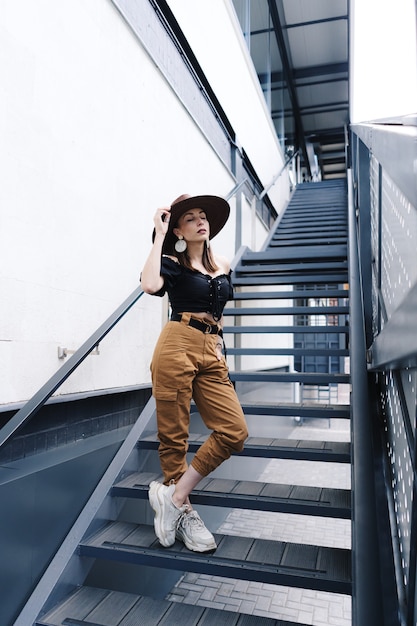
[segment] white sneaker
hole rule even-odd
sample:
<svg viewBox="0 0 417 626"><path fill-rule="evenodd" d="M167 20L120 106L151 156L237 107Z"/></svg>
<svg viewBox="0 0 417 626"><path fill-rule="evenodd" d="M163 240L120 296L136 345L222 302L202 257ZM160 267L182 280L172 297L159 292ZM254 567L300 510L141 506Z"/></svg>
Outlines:
<svg viewBox="0 0 417 626"><path fill-rule="evenodd" d="M205 552L215 550L217 545L213 536L210 531L206 528L197 511L191 510L192 511L182 513L178 521L176 531L176 538L184 542L184 543L189 550L200 552Z"/></svg>
<svg viewBox="0 0 417 626"><path fill-rule="evenodd" d="M151 481L149 488L149 499L151 506L155 512L154 525L155 532L161 544L165 547L169 547L173 545L175 541L176 528L179 517L189 508L186 504L181 507L176 507L172 500L172 496L175 490L175 484L166 486L156 481Z"/></svg>

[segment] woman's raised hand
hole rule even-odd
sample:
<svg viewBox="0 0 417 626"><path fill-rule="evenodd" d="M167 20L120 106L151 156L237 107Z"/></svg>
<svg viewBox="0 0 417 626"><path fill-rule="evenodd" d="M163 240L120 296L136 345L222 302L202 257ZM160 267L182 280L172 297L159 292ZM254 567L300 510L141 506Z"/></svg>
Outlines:
<svg viewBox="0 0 417 626"><path fill-rule="evenodd" d="M161 208L158 208L154 216L154 221L156 234L161 234L165 236L167 232L170 218L170 207L165 207Z"/></svg>

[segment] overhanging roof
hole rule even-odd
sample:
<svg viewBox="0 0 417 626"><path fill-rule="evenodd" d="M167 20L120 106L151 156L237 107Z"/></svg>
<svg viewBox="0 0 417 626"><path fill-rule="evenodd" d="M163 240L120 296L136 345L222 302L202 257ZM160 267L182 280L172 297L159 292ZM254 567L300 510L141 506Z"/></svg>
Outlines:
<svg viewBox="0 0 417 626"><path fill-rule="evenodd" d="M345 135L349 122L349 27L348 0L250 0L250 37L245 33L256 70L267 100L278 135L288 145L298 146L304 157L304 165L309 169L310 164L307 154L311 153L310 144L312 144L323 179L344 177L346 172L345 153ZM244 2L233 0L237 11L242 15Z"/></svg>

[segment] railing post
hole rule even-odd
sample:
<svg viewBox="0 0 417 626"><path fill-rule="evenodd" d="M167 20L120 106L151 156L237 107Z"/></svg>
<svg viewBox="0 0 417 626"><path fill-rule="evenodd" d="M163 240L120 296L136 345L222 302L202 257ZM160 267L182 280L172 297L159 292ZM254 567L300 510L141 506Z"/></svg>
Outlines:
<svg viewBox="0 0 417 626"><path fill-rule="evenodd" d="M366 348L361 278L356 227L356 217L353 196L352 173L348 170L349 221L350 328L351 393L352 447L352 504L353 510L352 539L352 571L353 575L352 616L353 626L382 626L384 622L380 578L381 574L379 557L375 492L371 410L368 392L368 376L366 360Z"/></svg>

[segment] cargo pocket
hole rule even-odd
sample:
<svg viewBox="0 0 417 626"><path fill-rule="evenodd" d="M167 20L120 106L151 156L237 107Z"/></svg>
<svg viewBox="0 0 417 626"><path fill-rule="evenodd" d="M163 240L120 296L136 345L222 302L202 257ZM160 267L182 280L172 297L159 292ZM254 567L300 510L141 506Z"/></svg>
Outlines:
<svg viewBox="0 0 417 626"><path fill-rule="evenodd" d="M154 398L160 401L175 402L177 401L178 393L178 389L167 389L156 385L153 391Z"/></svg>
<svg viewBox="0 0 417 626"><path fill-rule="evenodd" d="M187 358L185 349L178 349L174 350L161 350L156 359L153 360L151 366L153 381L153 394L157 399L169 401L177 401L178 390L186 386L186 366Z"/></svg>

